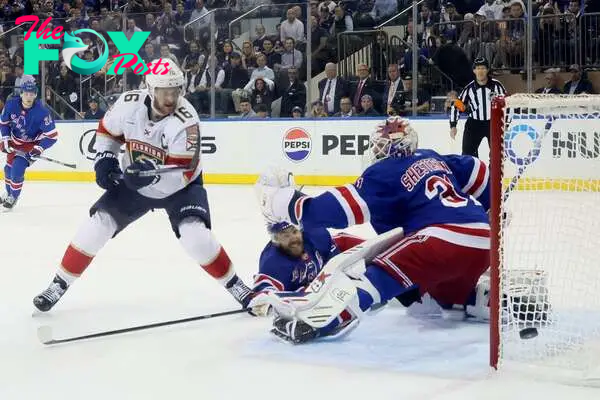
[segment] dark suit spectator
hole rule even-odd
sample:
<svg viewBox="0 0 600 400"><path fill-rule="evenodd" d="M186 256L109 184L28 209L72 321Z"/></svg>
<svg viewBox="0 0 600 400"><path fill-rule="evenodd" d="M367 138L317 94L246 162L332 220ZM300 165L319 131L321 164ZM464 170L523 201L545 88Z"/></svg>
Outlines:
<svg viewBox="0 0 600 400"><path fill-rule="evenodd" d="M256 38L252 42L255 52L259 52L263 49L264 45L264 40L268 39L265 28L262 24L257 24L255 27Z"/></svg>
<svg viewBox="0 0 600 400"><path fill-rule="evenodd" d="M370 70L367 64L359 64L357 70L359 80L357 81L355 86L351 93L353 100L353 105L358 113L362 112L361 98L365 95L369 95L373 98L372 92L374 92L373 82L370 78Z"/></svg>
<svg viewBox="0 0 600 400"><path fill-rule="evenodd" d="M397 102L400 108L395 108L399 111L399 115L410 115L412 112L412 97L413 83L411 74L408 74L402 77L402 82L404 89L401 99ZM428 112L430 108L430 96L421 89L417 89L417 111L420 115Z"/></svg>
<svg viewBox="0 0 600 400"><path fill-rule="evenodd" d="M571 72L571 79L565 85L563 91L564 94L580 94L584 93L589 94L593 94L595 93L591 82L583 76L580 66L576 64L572 64L569 69L569 72Z"/></svg>
<svg viewBox="0 0 600 400"><path fill-rule="evenodd" d="M340 117L344 118L357 116L356 115L356 114L353 110L352 106L352 102L350 98L348 97L343 97L340 101L340 112L336 113L333 117Z"/></svg>
<svg viewBox="0 0 600 400"><path fill-rule="evenodd" d="M200 111L201 101L198 89L200 85L200 80L202 76L198 62L194 59L190 59L188 62L188 69L185 73L185 86L184 95L186 98L199 113Z"/></svg>
<svg viewBox="0 0 600 400"><path fill-rule="evenodd" d="M223 68L225 75L225 77L222 88L223 96L221 96L221 110L226 114L231 111L232 97L233 99L232 93L237 90L242 90L249 81L249 73L241 64L241 56L235 52L230 55L229 63ZM239 96L238 99L238 104L234 104L234 109L239 112Z"/></svg>
<svg viewBox="0 0 600 400"><path fill-rule="evenodd" d="M548 94L561 94L562 92L558 84L558 77L557 73L553 72L547 72L544 79L546 83L544 87L537 89L535 93Z"/></svg>
<svg viewBox="0 0 600 400"><path fill-rule="evenodd" d="M337 76L337 69L336 65L332 63L328 63L325 67L325 72L328 77L323 79L318 83L319 91L319 99L324 105L325 112L329 115L332 115L340 111L340 99L349 95L349 90L348 83L343 79Z"/></svg>
<svg viewBox="0 0 600 400"><path fill-rule="evenodd" d="M304 108L306 101L306 88L303 82L298 79L298 71L294 68L290 68L288 71L288 81L280 87L281 101L281 108L280 117L290 117L292 109L296 106Z"/></svg>
<svg viewBox="0 0 600 400"><path fill-rule="evenodd" d="M381 115L374 109L374 105L372 97L369 95L363 95L361 99L361 106L362 110L358 115L358 116L365 117L373 117Z"/></svg>
<svg viewBox="0 0 600 400"><path fill-rule="evenodd" d="M266 37L262 42L263 49L262 53L266 58L266 64L270 69L274 69L275 64L281 64L281 54L274 51L274 48L272 40Z"/></svg>
<svg viewBox="0 0 600 400"><path fill-rule="evenodd" d="M382 109L387 113L389 113L389 109L394 102L394 100L397 96L401 96L401 94L404 90L403 84L400 78L400 73L398 64L390 64L388 68L388 79L386 83L381 103L382 105Z"/></svg>

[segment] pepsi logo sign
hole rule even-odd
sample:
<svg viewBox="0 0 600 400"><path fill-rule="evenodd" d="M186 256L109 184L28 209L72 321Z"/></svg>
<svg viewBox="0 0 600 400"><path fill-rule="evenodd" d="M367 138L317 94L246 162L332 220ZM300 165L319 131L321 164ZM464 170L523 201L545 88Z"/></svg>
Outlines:
<svg viewBox="0 0 600 400"><path fill-rule="evenodd" d="M312 146L312 142L309 134L303 128L292 128L285 133L283 139L283 152L290 161L295 162L301 162L308 158L311 152Z"/></svg>

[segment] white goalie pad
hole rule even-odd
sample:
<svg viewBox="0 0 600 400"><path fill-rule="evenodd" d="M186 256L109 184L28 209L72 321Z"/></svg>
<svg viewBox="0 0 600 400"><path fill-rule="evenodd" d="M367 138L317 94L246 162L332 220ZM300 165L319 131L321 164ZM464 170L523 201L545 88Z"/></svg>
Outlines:
<svg viewBox="0 0 600 400"><path fill-rule="evenodd" d="M270 302L280 315L289 318L298 318L308 323L315 328L326 326L347 307L356 308L358 314L360 313L357 294L357 281L352 280L348 275L357 276L365 269L365 265L370 262L379 254L394 243L403 238L403 228L397 228L362 243L338 255L330 260L305 291L296 293L274 293L271 297Z"/></svg>

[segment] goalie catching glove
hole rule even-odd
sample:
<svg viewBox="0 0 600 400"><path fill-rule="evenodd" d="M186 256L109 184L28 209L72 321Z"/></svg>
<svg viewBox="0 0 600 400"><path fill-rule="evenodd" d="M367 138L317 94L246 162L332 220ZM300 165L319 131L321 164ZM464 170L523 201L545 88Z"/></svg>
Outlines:
<svg viewBox="0 0 600 400"><path fill-rule="evenodd" d="M282 168L276 167L269 167L266 171L261 174L255 185L255 190L263 216L270 222L274 223L289 220L287 209L289 203L296 193L295 186L294 177L292 173Z"/></svg>

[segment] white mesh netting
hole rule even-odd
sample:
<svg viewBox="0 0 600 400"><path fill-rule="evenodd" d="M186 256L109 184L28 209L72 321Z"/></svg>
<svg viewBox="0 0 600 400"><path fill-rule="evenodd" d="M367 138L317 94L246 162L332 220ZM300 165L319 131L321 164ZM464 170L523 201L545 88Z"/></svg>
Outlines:
<svg viewBox="0 0 600 400"><path fill-rule="evenodd" d="M600 96L513 95L506 99L503 150L503 184L507 194L501 201L501 210L506 217L503 221L500 239L500 261L501 293L506 294L501 305L500 366L526 368L561 378L594 381L600 377L600 294ZM539 336L529 339L521 339L519 333L524 327L537 326Z"/></svg>

